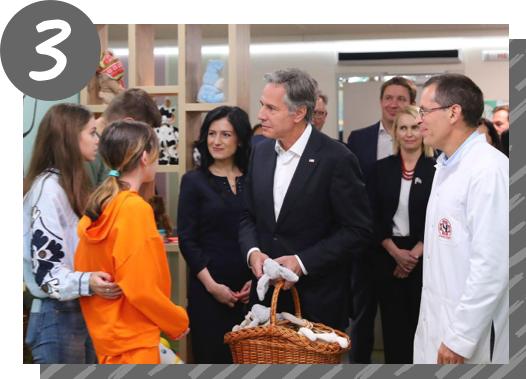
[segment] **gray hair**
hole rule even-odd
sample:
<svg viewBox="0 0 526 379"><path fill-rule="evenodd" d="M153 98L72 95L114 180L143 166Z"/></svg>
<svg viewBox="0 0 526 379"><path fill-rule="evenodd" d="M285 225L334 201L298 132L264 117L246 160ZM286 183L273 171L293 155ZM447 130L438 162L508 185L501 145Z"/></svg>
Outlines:
<svg viewBox="0 0 526 379"><path fill-rule="evenodd" d="M317 82L303 70L296 68L287 68L268 73L263 76L267 84L283 85L286 91L283 101L287 107L290 114L303 107L306 107L306 113L304 119L309 123L313 123L313 113L315 109L317 100Z"/></svg>
<svg viewBox="0 0 526 379"><path fill-rule="evenodd" d="M325 106L329 105L328 104L328 97L325 93L320 90L318 90L317 93L317 98L323 99L322 100Z"/></svg>

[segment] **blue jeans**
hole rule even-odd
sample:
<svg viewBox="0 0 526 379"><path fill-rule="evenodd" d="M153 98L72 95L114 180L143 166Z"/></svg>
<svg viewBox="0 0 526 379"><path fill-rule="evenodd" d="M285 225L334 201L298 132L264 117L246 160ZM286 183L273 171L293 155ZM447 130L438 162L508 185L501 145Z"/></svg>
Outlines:
<svg viewBox="0 0 526 379"><path fill-rule="evenodd" d="M91 364L95 363L96 358L92 340L88 332L78 299L67 301L60 301L52 299L34 299L26 337L26 343L32 352L35 364Z"/></svg>

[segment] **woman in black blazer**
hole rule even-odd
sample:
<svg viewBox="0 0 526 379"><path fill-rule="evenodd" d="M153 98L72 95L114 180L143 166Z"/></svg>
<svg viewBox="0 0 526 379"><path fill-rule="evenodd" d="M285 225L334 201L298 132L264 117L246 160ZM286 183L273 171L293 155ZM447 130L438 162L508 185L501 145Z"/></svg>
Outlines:
<svg viewBox="0 0 526 379"><path fill-rule="evenodd" d="M232 331L232 327L244 320L244 305L248 303L251 285L251 274L238 243L239 221L244 209L244 198L245 176L249 161L251 129L248 116L243 110L237 107L220 106L207 114L200 131L200 136L196 144L201 156L201 164L199 168L185 174L182 178L178 207L177 225L180 250L190 269L190 275L188 279L188 310L194 359L196 364L208 363L231 364L232 358L229 346L223 343L225 333Z"/></svg>
<svg viewBox="0 0 526 379"><path fill-rule="evenodd" d="M415 122L419 109L413 106L407 106L398 112L393 125L393 155L376 162L371 180L374 193L375 241L377 245L375 261L375 278L381 315L385 357L385 363L411 364L413 360L413 341L418 321L422 282L422 263L425 216L435 170L434 152L432 148L424 146L419 127Z"/></svg>

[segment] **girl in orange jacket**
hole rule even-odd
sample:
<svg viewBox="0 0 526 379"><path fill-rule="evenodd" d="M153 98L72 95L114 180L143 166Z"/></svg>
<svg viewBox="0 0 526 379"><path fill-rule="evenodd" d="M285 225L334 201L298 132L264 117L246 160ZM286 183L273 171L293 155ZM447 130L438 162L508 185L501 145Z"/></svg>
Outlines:
<svg viewBox="0 0 526 379"><path fill-rule="evenodd" d="M103 271L109 273L124 293L120 299L111 301L98 297L88 297L81 299L81 306L89 332L93 340L99 363L118 364L160 364L159 346L160 330L164 331L171 339L182 339L188 332L189 319L185 310L170 301L171 280L163 240L157 230L152 207L137 194L142 183L153 181L158 165L159 144L153 129L143 122L121 121L109 125L103 133L99 145L99 155L110 170L110 176L90 197L85 213L78 226L78 232L80 240L75 257L75 269L82 271Z"/></svg>

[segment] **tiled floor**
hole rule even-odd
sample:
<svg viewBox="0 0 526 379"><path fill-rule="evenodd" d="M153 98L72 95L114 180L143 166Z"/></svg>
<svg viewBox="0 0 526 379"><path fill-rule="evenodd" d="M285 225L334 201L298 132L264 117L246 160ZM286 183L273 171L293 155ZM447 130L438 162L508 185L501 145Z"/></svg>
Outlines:
<svg viewBox="0 0 526 379"><path fill-rule="evenodd" d="M385 363L384 356L382 334L381 321L380 317L380 313L379 309L378 309L375 321L375 338L374 349L372 353L371 360L373 364L381 364ZM342 363L349 363L349 354L347 351L342 358ZM350 326L346 331L347 334L350 335Z"/></svg>

